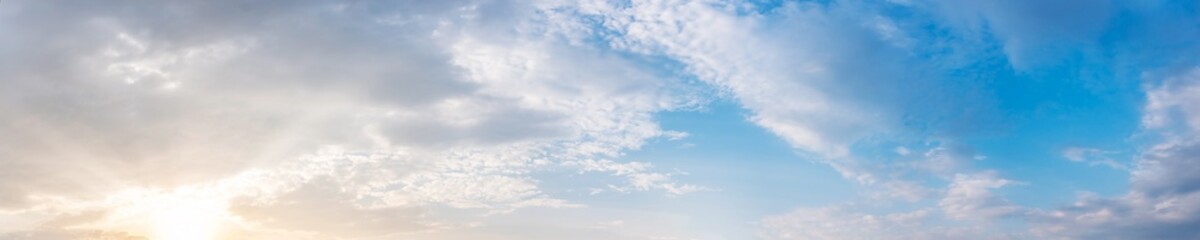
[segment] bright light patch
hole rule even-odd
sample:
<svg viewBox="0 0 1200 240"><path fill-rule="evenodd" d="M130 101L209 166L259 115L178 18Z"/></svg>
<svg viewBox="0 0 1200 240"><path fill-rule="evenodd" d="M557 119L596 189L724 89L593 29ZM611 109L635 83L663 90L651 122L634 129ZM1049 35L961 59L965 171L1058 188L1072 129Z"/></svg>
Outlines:
<svg viewBox="0 0 1200 240"><path fill-rule="evenodd" d="M191 199L172 199L159 204L152 215L153 239L170 240L209 240L214 239L225 210L222 202Z"/></svg>
<svg viewBox="0 0 1200 240"><path fill-rule="evenodd" d="M104 219L93 223L72 226L81 229L104 229L116 233L126 233L133 236L154 240L215 240L223 237L229 229L237 229L237 222L228 211L229 191L224 188L209 185L182 187L167 191L159 189L129 189L110 195L105 201L63 206L73 212L85 212L103 209Z"/></svg>

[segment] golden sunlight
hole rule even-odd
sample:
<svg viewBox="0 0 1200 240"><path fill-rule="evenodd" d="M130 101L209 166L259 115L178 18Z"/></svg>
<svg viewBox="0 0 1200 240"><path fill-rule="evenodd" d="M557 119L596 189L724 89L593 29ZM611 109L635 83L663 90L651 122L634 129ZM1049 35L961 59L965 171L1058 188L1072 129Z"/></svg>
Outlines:
<svg viewBox="0 0 1200 240"><path fill-rule="evenodd" d="M150 239L159 240L210 240L215 239L220 227L227 217L225 202L221 200L180 196L165 197L147 202L148 217L150 230Z"/></svg>

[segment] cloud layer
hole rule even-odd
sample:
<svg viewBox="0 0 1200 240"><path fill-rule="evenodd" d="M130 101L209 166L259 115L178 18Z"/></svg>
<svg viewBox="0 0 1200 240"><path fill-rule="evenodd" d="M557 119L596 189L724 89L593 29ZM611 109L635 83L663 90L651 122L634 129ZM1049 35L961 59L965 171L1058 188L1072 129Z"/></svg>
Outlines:
<svg viewBox="0 0 1200 240"><path fill-rule="evenodd" d="M969 4L950 1L598 1L589 0L305 1L95 3L91 1L4 1L0 6L0 92L0 224L0 239L164 238L167 230L145 219L168 218L174 204L211 211L217 239L547 238L585 234L600 239L675 239L699 235L700 227L643 228L639 223L698 224L680 219L733 217L675 209L688 203L739 204L690 195L723 190L681 180L688 172L675 166L712 167L699 160L677 165L661 155L626 156L665 141L687 141L691 133L668 130L659 119L662 113L705 111L710 102L729 101L744 111L744 120L780 139L797 157L829 168L855 187L855 196L844 203L800 206L789 202L740 226L764 239L955 239L985 236L996 238L1198 238L1200 155L1200 70L1196 70L1197 5L1188 2L1132 3L1109 1L986 1ZM1100 147L1056 143L1068 147L998 148L987 141L1019 141L1014 135L1037 135L1029 120L1075 107L1065 99L1076 89L1087 94L1125 96L1141 121L1127 143L1132 159ZM1041 203L1011 192L1046 179L1019 174L1030 168L1061 167L1025 159L992 158L996 151L1042 151L1059 159L1105 165L1128 175L1128 188L1109 195L1080 192L1069 202ZM790 188L781 182L761 187L766 198Z"/></svg>
<svg viewBox="0 0 1200 240"><path fill-rule="evenodd" d="M531 173L582 166L573 162L612 158L666 133L653 122L650 113L695 105L699 100L673 76L637 65L631 60L578 47L531 23L537 17L525 3L493 2L258 2L254 3L172 1L137 5L49 2L4 2L4 29L16 37L5 40L0 130L10 136L0 141L1 176L0 206L17 212L16 218L81 211L116 211L138 202L111 194L129 189L154 192L185 186L229 202L232 213L251 223L246 231L277 230L341 237L358 237L439 229L439 222L423 214L425 207L442 207L506 211L517 208L581 206L543 194ZM699 187L677 184L643 164L632 172L606 168L586 169L614 173L615 185L643 191L660 189L679 195ZM97 221L119 230L125 222L110 212ZM63 227L95 226L86 222Z"/></svg>

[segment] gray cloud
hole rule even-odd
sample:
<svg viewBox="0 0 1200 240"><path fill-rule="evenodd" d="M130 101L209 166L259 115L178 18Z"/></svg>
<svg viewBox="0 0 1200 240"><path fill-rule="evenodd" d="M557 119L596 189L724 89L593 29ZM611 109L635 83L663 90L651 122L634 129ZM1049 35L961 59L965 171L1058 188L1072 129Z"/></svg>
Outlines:
<svg viewBox="0 0 1200 240"><path fill-rule="evenodd" d="M0 154L8 167L5 175L27 180L4 181L5 205L21 204L20 195L102 192L124 185L173 185L204 180L287 158L320 145L356 139L362 121L350 115L373 106L417 106L471 92L470 85L456 79L443 53L434 52L429 39L397 39L388 34L354 27L374 22L364 6L341 6L332 3L310 2L304 4L259 2L253 4L165 2L153 4L100 4L82 1L76 5L35 1L6 3L5 24L21 37L6 46L47 46L43 48L5 49L6 59L25 59L6 65L2 127L11 137L5 139Z"/></svg>
<svg viewBox="0 0 1200 240"><path fill-rule="evenodd" d="M233 213L272 228L300 229L326 225L333 236L377 236L435 228L423 214L434 205L501 213L524 207L578 207L543 193L530 173L560 166L552 162L615 157L663 134L651 113L697 104L695 94L670 74L650 70L629 57L606 54L562 38L563 33L541 27L547 23L527 3L504 1L363 1L348 3L328 1L173 1L106 3L83 1L5 1L0 6L0 28L15 37L0 39L0 129L7 137L0 139L0 209L36 212L52 216L87 209L119 208L112 194L131 189L150 191L184 186L230 193L217 196L239 199ZM676 186L669 176L644 170L660 186ZM20 235L60 234L54 230ZM94 221L126 221L105 216ZM318 149L343 149L329 154ZM316 220L346 220L335 224ZM311 211L284 211L299 207Z"/></svg>
<svg viewBox="0 0 1200 240"><path fill-rule="evenodd" d="M1148 99L1143 118L1147 133L1157 135L1160 141L1146 148L1135 160L1130 179L1130 191L1118 197L1106 198L1089 195L1081 196L1073 205L1039 213L1035 220L1044 223L1034 231L1049 236L1063 236L1082 239L1093 238L1134 239L1184 239L1200 237L1196 227L1200 222L1200 192L1199 178L1200 172L1200 144L1197 140L1196 110L1199 105L1190 100L1198 96L1194 90L1197 83L1196 71L1186 71L1177 76L1163 80L1162 84L1148 89Z"/></svg>

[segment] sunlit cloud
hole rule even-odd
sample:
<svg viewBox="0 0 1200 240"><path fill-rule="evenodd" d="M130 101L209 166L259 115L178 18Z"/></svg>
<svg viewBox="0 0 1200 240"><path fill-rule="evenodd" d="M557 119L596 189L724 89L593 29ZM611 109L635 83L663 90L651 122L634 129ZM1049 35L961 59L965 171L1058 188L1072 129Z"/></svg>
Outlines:
<svg viewBox="0 0 1200 240"><path fill-rule="evenodd" d="M355 1L187 1L121 2L12 0L0 4L0 111L0 239L151 239L184 240L285 239L1003 239L1190 239L1200 237L1200 165L1196 164L1200 127L1200 53L1197 6L1191 2L1043 1L838 1L665 0L659 1L554 0Z"/></svg>

